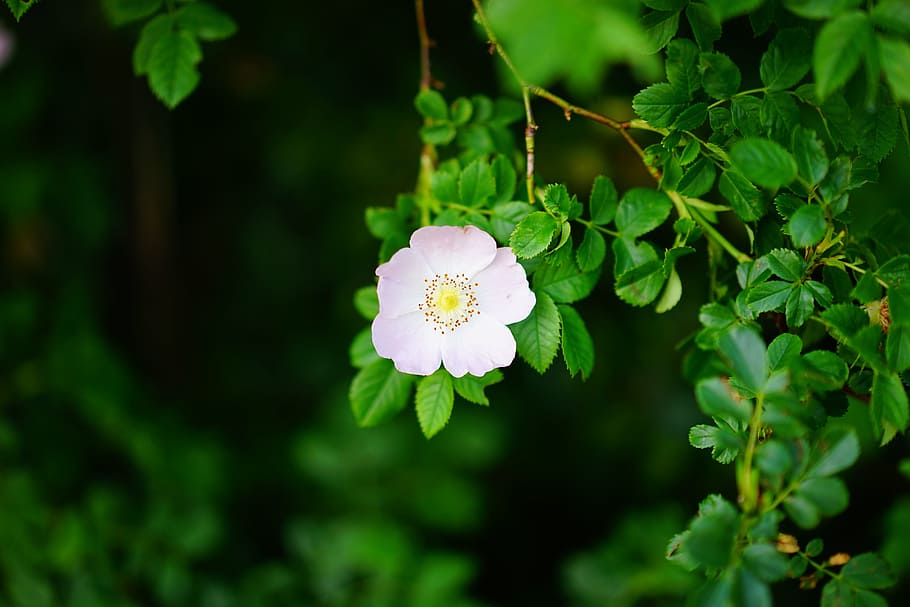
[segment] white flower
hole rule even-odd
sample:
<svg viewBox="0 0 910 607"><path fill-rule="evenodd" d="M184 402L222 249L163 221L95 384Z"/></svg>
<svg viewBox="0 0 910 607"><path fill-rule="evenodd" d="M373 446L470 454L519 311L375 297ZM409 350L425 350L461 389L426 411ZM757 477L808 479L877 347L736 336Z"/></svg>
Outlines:
<svg viewBox="0 0 910 607"><path fill-rule="evenodd" d="M525 271L509 247L497 248L495 240L481 229L474 227L431 226L420 228L411 235L409 247L397 251L390 260L377 268L379 312L372 325L372 340L378 354L393 361L399 372L429 376L442 364L452 376L461 377L468 373L479 377L495 368L507 366L515 359L516 343L507 325L527 318L535 304L535 296L529 288Z"/></svg>

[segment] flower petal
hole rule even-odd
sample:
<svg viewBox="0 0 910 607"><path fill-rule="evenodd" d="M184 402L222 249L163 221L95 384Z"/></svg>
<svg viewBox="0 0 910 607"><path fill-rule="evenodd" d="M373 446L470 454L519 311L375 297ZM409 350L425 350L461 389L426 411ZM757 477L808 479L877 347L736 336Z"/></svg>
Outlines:
<svg viewBox="0 0 910 607"><path fill-rule="evenodd" d="M375 318L372 324L372 342L380 357L392 359L396 368L401 372L419 375L430 375L439 368L441 360L441 345L443 337L433 331L425 321L422 313L416 312L393 318L386 317L381 314Z"/></svg>
<svg viewBox="0 0 910 607"><path fill-rule="evenodd" d="M492 263L473 278L478 284L476 292L479 310L484 314L489 315L504 324L509 324L523 320L530 314L535 304L536 297L530 289L524 268L518 263L510 248L499 248Z"/></svg>
<svg viewBox="0 0 910 607"><path fill-rule="evenodd" d="M445 335L442 344L442 359L445 369L455 377L461 377L468 373L477 376L482 376L493 369L510 365L514 359L516 351L516 343L512 334L506 326L490 316L482 313L454 331Z"/></svg>
<svg viewBox="0 0 910 607"><path fill-rule="evenodd" d="M380 277L377 288L377 292L379 300L379 313L384 316L395 317L417 311L419 304L423 301L425 294L425 279L433 275L422 255L409 248L405 248L396 252L389 261L379 266L376 270L376 274Z"/></svg>
<svg viewBox="0 0 910 607"><path fill-rule="evenodd" d="M435 274L464 274L470 278L492 262L496 254L496 243L492 236L474 226L457 227L453 226L428 226L419 229L412 234L409 244L422 255Z"/></svg>

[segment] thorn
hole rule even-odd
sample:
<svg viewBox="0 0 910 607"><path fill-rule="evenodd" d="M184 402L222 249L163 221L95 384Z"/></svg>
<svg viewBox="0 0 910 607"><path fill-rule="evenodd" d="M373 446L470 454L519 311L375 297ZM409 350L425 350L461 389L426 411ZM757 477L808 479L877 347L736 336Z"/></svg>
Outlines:
<svg viewBox="0 0 910 607"><path fill-rule="evenodd" d="M572 118L572 112L567 107L564 111L564 116L567 121L570 121Z"/></svg>

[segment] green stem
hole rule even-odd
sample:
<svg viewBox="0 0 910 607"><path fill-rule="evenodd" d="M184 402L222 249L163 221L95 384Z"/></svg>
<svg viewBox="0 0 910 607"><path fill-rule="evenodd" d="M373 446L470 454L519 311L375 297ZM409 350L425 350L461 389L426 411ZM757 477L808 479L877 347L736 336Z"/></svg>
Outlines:
<svg viewBox="0 0 910 607"><path fill-rule="evenodd" d="M744 451L742 473L738 478L738 490L743 503L743 509L746 514L751 514L756 511L758 503L758 479L753 473L753 461L761 425L764 395L759 393L756 398L753 414L750 423L750 431L748 441Z"/></svg>
<svg viewBox="0 0 910 607"><path fill-rule="evenodd" d="M751 261L752 258L747 254L742 252L729 242L696 208L689 208L691 216L705 233L707 237L715 242L721 247L738 262Z"/></svg>
<svg viewBox="0 0 910 607"><path fill-rule="evenodd" d="M610 236L618 239L621 235L620 233L606 228L600 225L595 224L591 221L579 218L574 220L578 223L585 226L599 231Z"/></svg>
<svg viewBox="0 0 910 607"><path fill-rule="evenodd" d="M721 105L727 101L730 101L735 98L747 95L754 93L763 93L767 92L767 87L762 87L738 92L727 99L722 99L715 102L709 105L708 110Z"/></svg>

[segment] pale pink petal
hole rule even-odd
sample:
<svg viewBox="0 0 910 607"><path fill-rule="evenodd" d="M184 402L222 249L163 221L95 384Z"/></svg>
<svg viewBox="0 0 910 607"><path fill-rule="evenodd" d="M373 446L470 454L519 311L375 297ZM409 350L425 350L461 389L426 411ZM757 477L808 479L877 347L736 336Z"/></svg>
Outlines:
<svg viewBox="0 0 910 607"><path fill-rule="evenodd" d="M529 315L535 304L536 299L534 293L530 290L524 268L517 261L510 248L499 248L493 261L489 266L475 276L474 281L479 284L476 289L479 310L484 314L489 315L504 324L509 324L523 320Z"/></svg>
<svg viewBox="0 0 910 607"><path fill-rule="evenodd" d="M507 327L493 318L482 313L473 318L469 322L446 334L442 343L442 359L445 369L455 377L461 377L468 373L477 376L482 376L493 369L510 365L514 359L516 348L514 337Z"/></svg>
<svg viewBox="0 0 910 607"><path fill-rule="evenodd" d="M420 253L435 273L442 274L464 274L469 278L491 263L496 253L496 243L492 236L480 229L473 226L460 227L448 226L427 226L419 229L412 234L410 241L411 247Z"/></svg>
<svg viewBox="0 0 910 607"><path fill-rule="evenodd" d="M425 279L433 276L423 257L412 249L406 247L396 252L389 261L379 266L376 270L376 274L380 277L377 289L380 314L389 317L395 317L417 311L419 304L423 301L425 294Z"/></svg>
<svg viewBox="0 0 910 607"><path fill-rule="evenodd" d="M377 353L380 357L392 359L396 368L401 372L418 375L430 375L439 368L441 361L441 350L442 336L435 332L425 321L422 313L416 312L399 317L390 318L380 315L375 318L372 324L372 341Z"/></svg>

